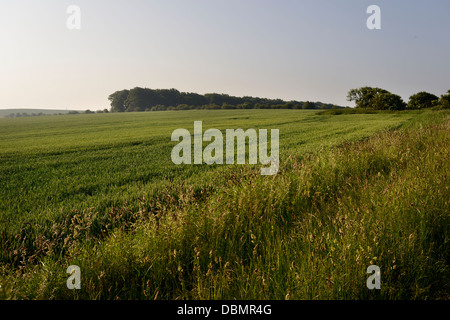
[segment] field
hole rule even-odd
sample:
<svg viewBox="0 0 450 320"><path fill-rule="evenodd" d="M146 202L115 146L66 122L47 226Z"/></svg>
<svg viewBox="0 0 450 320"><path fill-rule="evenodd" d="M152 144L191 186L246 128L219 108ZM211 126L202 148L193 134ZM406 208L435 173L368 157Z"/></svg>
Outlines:
<svg viewBox="0 0 450 320"><path fill-rule="evenodd" d="M420 299L449 298L448 233L449 229L448 200L449 121L447 111L333 115L320 115L315 111L293 110L235 110L89 114L8 119L0 119L0 298L19 299L365 299ZM192 131L195 120L203 121L203 129L280 129L280 170L278 175L270 177L259 176L260 165L173 165L170 153L175 144L170 138L174 129L185 128ZM83 275L82 290L68 291L66 268L72 264L80 266ZM380 265L383 277L381 290L368 290L366 268L373 264Z"/></svg>

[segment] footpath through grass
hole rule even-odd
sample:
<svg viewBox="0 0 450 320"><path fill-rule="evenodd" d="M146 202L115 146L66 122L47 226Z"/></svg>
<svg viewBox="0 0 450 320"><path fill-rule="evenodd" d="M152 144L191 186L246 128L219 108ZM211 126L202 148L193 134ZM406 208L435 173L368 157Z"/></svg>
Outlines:
<svg viewBox="0 0 450 320"><path fill-rule="evenodd" d="M449 256L449 134L450 124L448 111L422 114L404 128L381 133L359 142L350 142L299 157L292 155L286 158L278 175L269 178L258 176L258 168L244 167L232 172L220 190L203 199L191 187L175 195L168 189L161 191L159 199L140 197L137 211L125 206L111 213L112 220L122 221L101 242L93 231L100 227L95 210L72 215L62 223L54 226L53 235L68 239L64 254L52 248L44 236L39 247L46 252L38 263L13 267L3 264L0 281L0 298L57 299L351 299L450 299ZM82 290L69 291L66 286L66 268L72 264L80 266L82 273ZM368 290L366 268L374 264L381 268L381 290Z"/></svg>

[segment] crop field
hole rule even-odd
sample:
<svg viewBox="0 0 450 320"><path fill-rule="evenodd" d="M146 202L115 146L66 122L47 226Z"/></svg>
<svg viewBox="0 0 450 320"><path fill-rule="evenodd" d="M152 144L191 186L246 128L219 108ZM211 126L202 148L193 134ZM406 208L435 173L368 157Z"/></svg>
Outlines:
<svg viewBox="0 0 450 320"><path fill-rule="evenodd" d="M448 198L449 124L447 111L362 114L322 115L312 110L192 110L180 111L67 115L0 119L0 299L354 299L383 298L392 299L449 298ZM193 132L194 121L203 120L203 129L279 129L280 172L273 176L259 176L260 165L241 165L173 164L170 153L177 142L170 141L172 132L180 127ZM78 265L82 271L82 290L70 291L66 286L68 265ZM381 290L368 290L366 268L371 265L380 265L383 277Z"/></svg>
<svg viewBox="0 0 450 320"><path fill-rule="evenodd" d="M367 115L336 118L316 116L314 112L233 111L193 112L142 113L83 115L20 119L1 119L0 126L1 146L1 228L17 232L22 223L58 219L66 212L94 207L98 210L109 210L111 206L123 205L125 201L130 201L146 192L156 191L167 182L178 184L185 183L197 187L215 184L216 176L215 171L227 168L187 165L179 167L171 162L171 149L177 144L171 141L171 133L178 128L186 128L192 132L195 120L202 119L204 128L216 128L223 131L228 128L275 128L280 130L280 141L281 157L285 158L291 155L300 155L350 140L359 139L378 131L398 126L412 118L411 114L377 115Z"/></svg>

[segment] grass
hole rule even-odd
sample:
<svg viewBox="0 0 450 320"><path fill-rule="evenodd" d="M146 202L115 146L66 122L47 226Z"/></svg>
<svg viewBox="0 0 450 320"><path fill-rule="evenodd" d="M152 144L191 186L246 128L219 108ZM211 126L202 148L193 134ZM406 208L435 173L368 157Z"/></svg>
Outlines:
<svg viewBox="0 0 450 320"><path fill-rule="evenodd" d="M60 117L61 123L39 119L7 119L0 123L2 138L2 193L2 259L0 298L21 299L358 299L449 299L448 198L449 123L447 111L391 114L318 115L314 112L296 111L252 111L185 112L179 118L166 113L111 115L87 115ZM281 166L278 176L262 177L255 166L171 166L169 134L176 128L192 128L194 119L203 119L204 126L222 129L239 127L280 128ZM82 273L82 290L73 292L65 288L66 268L72 264L80 266ZM382 290L368 291L366 268L372 264L380 266L382 274ZM77 180L68 190L65 178Z"/></svg>

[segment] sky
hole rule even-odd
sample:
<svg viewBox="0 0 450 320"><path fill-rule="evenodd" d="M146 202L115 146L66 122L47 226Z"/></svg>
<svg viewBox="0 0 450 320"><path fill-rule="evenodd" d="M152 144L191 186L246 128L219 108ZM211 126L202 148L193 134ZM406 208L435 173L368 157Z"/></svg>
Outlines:
<svg viewBox="0 0 450 320"><path fill-rule="evenodd" d="M439 96L450 90L450 0L175 0L0 0L0 109L23 108L94 110L109 108L108 96L118 90L142 87L157 89L175 88L182 92L213 93L304 101L315 101L353 106L346 98L349 89L365 86L379 87L399 95L407 102L410 95L424 90ZM378 5L381 11L381 29L370 30L366 23L371 14L366 13L369 5ZM73 4L80 9L79 20L74 20L74 13L67 10ZM79 29L68 28L68 22L79 21Z"/></svg>

